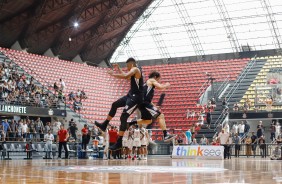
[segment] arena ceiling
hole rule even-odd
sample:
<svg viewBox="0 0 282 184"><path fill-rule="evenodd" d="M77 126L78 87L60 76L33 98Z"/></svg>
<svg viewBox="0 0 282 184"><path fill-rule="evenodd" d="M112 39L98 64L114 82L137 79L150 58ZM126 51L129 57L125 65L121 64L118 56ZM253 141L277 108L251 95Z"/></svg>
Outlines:
<svg viewBox="0 0 282 184"><path fill-rule="evenodd" d="M266 50L273 49L281 53L282 43L282 0L154 0L148 8L144 12L147 16L142 15L125 37L111 58L111 62L120 62L124 61L129 57L134 57L139 60L147 60L164 58L163 62L169 62L169 58L193 56L198 56L199 60L204 60L206 55L226 53L237 53L236 56L240 56L240 52ZM147 15L146 11L150 12Z"/></svg>
<svg viewBox="0 0 282 184"><path fill-rule="evenodd" d="M78 55L85 61L97 64L104 60L108 60L132 26L148 6L151 4L152 0L0 0L0 46L10 48L18 40L22 48L26 48L28 52L38 54L44 54L50 47L54 54L57 55L62 59L71 60ZM73 26L75 22L79 23L77 27Z"/></svg>

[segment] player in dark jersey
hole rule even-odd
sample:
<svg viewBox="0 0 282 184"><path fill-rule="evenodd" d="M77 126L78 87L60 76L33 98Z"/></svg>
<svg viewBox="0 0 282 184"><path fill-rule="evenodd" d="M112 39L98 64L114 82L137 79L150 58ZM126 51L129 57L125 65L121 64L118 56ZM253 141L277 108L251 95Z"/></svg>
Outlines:
<svg viewBox="0 0 282 184"><path fill-rule="evenodd" d="M119 137L116 144L110 147L111 150L116 150L121 148L122 146L122 139L124 132L126 129L128 125L127 126L127 121L128 117L132 114L143 101L143 78L141 69L137 67L135 59L131 58L129 58L126 62L129 72L125 73L119 68L119 73L115 74L112 70L108 72L110 75L116 78L121 79L130 79L130 90L127 95L123 97L118 100L113 104L108 116L107 120L105 120L101 125L97 122L95 122L96 126L100 128L100 129L104 131L106 126L108 125L111 118L115 115L117 108L121 107L125 107L121 115L120 119L121 123L120 126Z"/></svg>
<svg viewBox="0 0 282 184"><path fill-rule="evenodd" d="M140 125L145 124L147 125L152 123L152 118L154 118L158 120L160 128L163 130L164 137L164 141L170 141L173 136L168 134L167 132L164 114L159 111L159 107L155 106L152 102L154 95L155 88L159 90L163 90L171 86L170 85L169 83L161 84L159 82L161 76L159 72L154 71L149 74L149 78L146 82L144 86L144 102L137 108L140 110L141 114L141 119L140 119L135 122Z"/></svg>

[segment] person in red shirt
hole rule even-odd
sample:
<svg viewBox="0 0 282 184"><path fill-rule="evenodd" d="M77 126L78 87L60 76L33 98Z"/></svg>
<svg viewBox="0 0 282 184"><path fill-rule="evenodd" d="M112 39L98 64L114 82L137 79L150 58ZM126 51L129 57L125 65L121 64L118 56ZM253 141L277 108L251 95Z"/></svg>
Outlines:
<svg viewBox="0 0 282 184"><path fill-rule="evenodd" d="M59 153L58 157L60 160L61 156L62 146L64 147L65 155L65 159L68 159L67 141L67 140L69 136L68 132L65 128L64 130L64 125L60 125L60 131L59 129L57 136L58 134L57 140L58 138L57 142L59 142Z"/></svg>
<svg viewBox="0 0 282 184"><path fill-rule="evenodd" d="M110 146L114 145L117 141L118 137L118 133L114 126L111 126L110 130L108 131L109 137L109 144ZM112 155L115 159L116 155L116 152L114 151L113 150Z"/></svg>
<svg viewBox="0 0 282 184"><path fill-rule="evenodd" d="M87 138L88 134L88 130L89 132L87 125L88 124L85 124L81 131L82 135L82 150L86 150L87 145L89 141L88 140L88 136Z"/></svg>

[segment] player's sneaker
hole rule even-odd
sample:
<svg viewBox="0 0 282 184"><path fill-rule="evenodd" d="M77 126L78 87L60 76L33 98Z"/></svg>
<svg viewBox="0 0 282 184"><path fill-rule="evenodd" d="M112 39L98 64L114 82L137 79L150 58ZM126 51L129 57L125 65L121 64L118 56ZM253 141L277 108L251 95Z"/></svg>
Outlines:
<svg viewBox="0 0 282 184"><path fill-rule="evenodd" d="M104 121L103 123L98 123L100 122L95 121L95 125L99 128L104 132L105 132L107 127L109 123L108 123Z"/></svg>
<svg viewBox="0 0 282 184"><path fill-rule="evenodd" d="M164 142L168 142L172 140L175 136L176 135L172 135L168 134L164 137Z"/></svg>

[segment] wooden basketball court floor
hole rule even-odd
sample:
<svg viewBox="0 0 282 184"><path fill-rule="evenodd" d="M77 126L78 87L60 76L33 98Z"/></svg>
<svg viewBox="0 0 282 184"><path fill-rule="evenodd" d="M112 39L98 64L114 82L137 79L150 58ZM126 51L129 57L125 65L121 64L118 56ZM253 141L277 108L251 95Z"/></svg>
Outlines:
<svg viewBox="0 0 282 184"><path fill-rule="evenodd" d="M171 183L188 184L192 183L199 184L203 183L205 184L212 183L216 184L221 183L250 183L263 184L282 183L282 166L281 161L272 161L268 159L256 158L233 158L230 160L203 160L181 159L172 159L168 157L150 157L147 161L143 160L139 161L125 160L80 160L76 159L66 160L43 160L39 159L33 160L20 160L0 161L1 165L0 170L0 183L10 184L43 183L59 184L68 183L89 183L98 184L103 183L108 184L143 184L147 183L166 184Z"/></svg>

